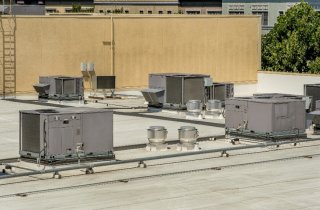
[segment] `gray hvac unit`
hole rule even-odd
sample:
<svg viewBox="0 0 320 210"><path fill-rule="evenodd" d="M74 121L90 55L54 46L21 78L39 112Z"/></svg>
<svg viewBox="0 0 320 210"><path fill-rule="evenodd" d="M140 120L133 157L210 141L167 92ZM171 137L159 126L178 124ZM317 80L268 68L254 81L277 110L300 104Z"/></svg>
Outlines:
<svg viewBox="0 0 320 210"><path fill-rule="evenodd" d="M169 108L186 108L186 103L190 100L199 100L204 102L209 98L206 95L206 88L205 84L208 83L205 79L210 77L209 75L195 74L164 73L157 74L149 74L149 88L141 91L147 101L149 102L149 106L157 106Z"/></svg>
<svg viewBox="0 0 320 210"><path fill-rule="evenodd" d="M234 85L231 83L213 83L213 99L215 100L219 100L223 102L223 105L226 99L231 98L234 96Z"/></svg>
<svg viewBox="0 0 320 210"><path fill-rule="evenodd" d="M40 76L39 79L39 83L34 85L35 90L38 92L40 98L56 99L61 100L75 100L80 98L78 97L83 97L84 95L83 79L82 77L78 77L56 76Z"/></svg>
<svg viewBox="0 0 320 210"><path fill-rule="evenodd" d="M316 101L319 100L320 100L320 84L305 84L304 87L304 94L305 96L309 96L313 98L312 99L311 107L310 111L312 111L316 110Z"/></svg>
<svg viewBox="0 0 320 210"><path fill-rule="evenodd" d="M185 107L186 103L190 100L199 100L203 102L204 102L205 95L205 91L204 80L205 75L173 75L167 77L166 88L166 103L170 106L172 106Z"/></svg>
<svg viewBox="0 0 320 210"><path fill-rule="evenodd" d="M86 108L59 108L55 109L47 109L20 111L20 148L19 152L21 157L51 161L71 159L74 159L78 157L106 157L110 158L114 157L113 150L113 115L112 111L102 109Z"/></svg>
<svg viewBox="0 0 320 210"><path fill-rule="evenodd" d="M311 112L307 114L307 128L312 128L313 132L312 134L317 135L319 135L320 133L320 110L316 110L316 111Z"/></svg>
<svg viewBox="0 0 320 210"><path fill-rule="evenodd" d="M320 100L317 100L316 103L315 108L316 110L320 110Z"/></svg>
<svg viewBox="0 0 320 210"><path fill-rule="evenodd" d="M116 85L116 77L114 76L94 76L93 79L93 89L115 89Z"/></svg>
<svg viewBox="0 0 320 210"><path fill-rule="evenodd" d="M242 98L231 98L226 100L225 109L225 118L226 134L238 136L249 136L259 138L273 139L305 136L305 101L299 99L271 98L267 99L263 98L244 97Z"/></svg>

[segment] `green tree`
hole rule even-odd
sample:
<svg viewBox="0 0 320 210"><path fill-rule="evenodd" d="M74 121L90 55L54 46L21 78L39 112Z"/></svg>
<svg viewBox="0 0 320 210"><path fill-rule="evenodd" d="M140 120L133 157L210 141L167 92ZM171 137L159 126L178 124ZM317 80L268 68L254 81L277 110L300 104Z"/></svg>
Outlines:
<svg viewBox="0 0 320 210"><path fill-rule="evenodd" d="M301 72L320 73L320 14L315 11L310 5L303 1L288 10L284 15L278 17L277 22L272 30L262 38L262 70L295 72Z"/></svg>
<svg viewBox="0 0 320 210"><path fill-rule="evenodd" d="M124 13L123 7L120 8L122 9L115 9L111 12L116 14L120 14Z"/></svg>
<svg viewBox="0 0 320 210"><path fill-rule="evenodd" d="M81 12L81 5L79 4L72 4L72 12L77 13L77 12Z"/></svg>

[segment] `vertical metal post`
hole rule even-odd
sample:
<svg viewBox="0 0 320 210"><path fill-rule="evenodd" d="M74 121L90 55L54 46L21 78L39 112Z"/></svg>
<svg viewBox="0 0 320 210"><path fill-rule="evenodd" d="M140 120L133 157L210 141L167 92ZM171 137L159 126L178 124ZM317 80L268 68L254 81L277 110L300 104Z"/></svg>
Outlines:
<svg viewBox="0 0 320 210"><path fill-rule="evenodd" d="M112 76L115 76L114 61L114 24L113 17L111 14L111 45L110 43L111 49L111 70Z"/></svg>

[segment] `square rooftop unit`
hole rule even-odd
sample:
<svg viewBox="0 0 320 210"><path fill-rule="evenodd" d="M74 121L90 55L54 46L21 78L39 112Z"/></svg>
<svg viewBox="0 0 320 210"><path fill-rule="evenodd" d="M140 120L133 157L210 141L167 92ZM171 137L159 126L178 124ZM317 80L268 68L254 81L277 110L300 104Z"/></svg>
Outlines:
<svg viewBox="0 0 320 210"><path fill-rule="evenodd" d="M286 138L306 136L305 131L305 121L306 117L305 108L305 101L298 99L276 98L265 98L244 97L240 98L232 98L226 100L225 113L225 118L226 134L238 136L244 135L259 138L271 139Z"/></svg>
<svg viewBox="0 0 320 210"><path fill-rule="evenodd" d="M75 159L79 157L113 157L113 112L108 110L91 108L59 108L55 109L25 110L20 111L20 146L19 153L21 157L51 161L71 159Z"/></svg>

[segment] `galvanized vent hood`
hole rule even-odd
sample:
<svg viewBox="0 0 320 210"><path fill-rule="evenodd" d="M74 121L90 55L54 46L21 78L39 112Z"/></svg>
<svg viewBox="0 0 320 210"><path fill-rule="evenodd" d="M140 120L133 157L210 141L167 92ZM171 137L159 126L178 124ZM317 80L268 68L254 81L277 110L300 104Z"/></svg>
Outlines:
<svg viewBox="0 0 320 210"><path fill-rule="evenodd" d="M151 104L162 104L164 101L164 94L165 90L161 89L145 89L141 91L146 101L150 103Z"/></svg>

